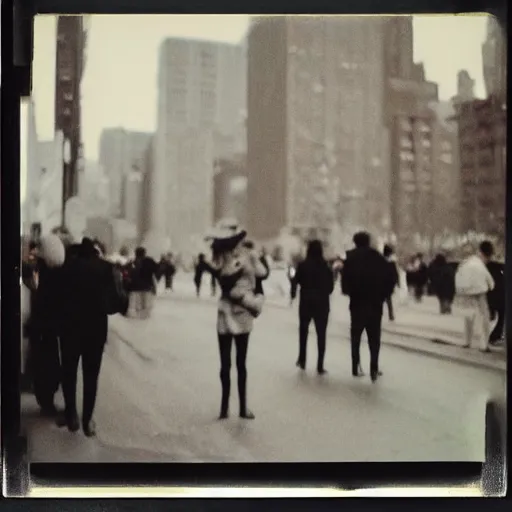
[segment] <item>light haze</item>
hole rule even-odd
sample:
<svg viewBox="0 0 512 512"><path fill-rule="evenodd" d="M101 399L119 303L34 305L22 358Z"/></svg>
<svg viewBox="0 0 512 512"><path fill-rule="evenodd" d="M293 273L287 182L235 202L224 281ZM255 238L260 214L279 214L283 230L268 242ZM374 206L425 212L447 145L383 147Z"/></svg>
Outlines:
<svg viewBox="0 0 512 512"><path fill-rule="evenodd" d="M244 37L249 23L248 15L136 15L97 15L90 18L86 66L82 86L82 130L85 158L94 160L98 159L98 144L101 130L108 127L123 127L129 130L153 132L156 126L158 48L164 38L175 36L236 43ZM456 92L456 74L461 69L467 69L476 82L475 93L482 98L484 94L481 49L485 36L486 15L452 15L448 16L416 16L414 20L414 57L417 62L424 61L427 79L439 83L440 100L449 100ZM55 78L56 16L45 15L36 17L34 31L33 93L36 106L36 123L39 138L48 139L53 138Z"/></svg>

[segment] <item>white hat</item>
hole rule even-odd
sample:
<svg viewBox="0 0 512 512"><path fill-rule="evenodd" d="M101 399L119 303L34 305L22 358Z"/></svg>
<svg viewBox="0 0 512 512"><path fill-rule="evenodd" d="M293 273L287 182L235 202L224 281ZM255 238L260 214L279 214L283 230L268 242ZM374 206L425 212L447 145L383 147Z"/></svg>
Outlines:
<svg viewBox="0 0 512 512"><path fill-rule="evenodd" d="M206 240L210 240L222 242L233 242L237 243L244 239L247 234L245 230L240 229L236 221L232 221L228 219L219 221L216 226L208 236L207 234Z"/></svg>

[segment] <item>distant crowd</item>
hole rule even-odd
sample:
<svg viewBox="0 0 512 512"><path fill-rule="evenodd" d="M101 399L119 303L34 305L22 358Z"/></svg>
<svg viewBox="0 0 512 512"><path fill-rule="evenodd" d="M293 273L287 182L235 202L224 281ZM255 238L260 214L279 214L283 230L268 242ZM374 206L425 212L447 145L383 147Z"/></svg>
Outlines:
<svg viewBox="0 0 512 512"><path fill-rule="evenodd" d="M163 279L167 293L172 292L178 262L171 252L154 261L142 246L135 250L132 259L125 248L114 258L108 257L101 241L85 238L77 245L54 234L43 237L39 243L31 243L22 263L22 310L23 338L26 342L23 373L30 377L32 388L43 414L56 417L58 424L74 432L80 427L76 403L77 364L82 360L84 395L81 423L85 434L92 437L96 432L93 414L103 352L107 337L109 315L119 314L138 319L150 319L158 282ZM360 361L361 334L366 331L370 352L370 377L374 383L382 375L379 361L382 315L386 305L390 321L395 319L393 297L405 272L405 285L414 301L421 302L426 292L437 296L441 315L450 314L456 298L464 312L466 345L488 353L489 346L503 340L504 320L504 265L493 261L494 247L489 241L481 243L476 254L470 254L459 264L451 264L440 253L427 266L421 254L414 255L403 268L398 265L394 248L386 244L382 253L373 247L371 236L364 231L353 236L354 249L330 261L325 260L323 244L318 239L308 242L305 257L297 257L289 264L290 301L292 305L299 293L298 323L299 339L296 365L302 370L306 369L309 323L314 322L317 336L318 353L316 369L319 375L325 375L326 338L330 312L330 297L338 279L342 293L350 298L350 331L352 375L357 378L364 374ZM272 263L266 252L247 239L247 233L235 225L221 225L209 236L210 252L197 255L192 279L199 298L204 274L209 275L212 296L220 290L217 311L217 334L220 357L220 376L222 391L220 420L229 416L231 349L235 344L240 416L248 420L256 417L247 404L246 387L247 375L246 362L249 339L256 319L262 314L265 301L264 283L272 271ZM62 385L66 410L58 412L54 402L56 391ZM494 330L490 329L492 320L497 320Z"/></svg>

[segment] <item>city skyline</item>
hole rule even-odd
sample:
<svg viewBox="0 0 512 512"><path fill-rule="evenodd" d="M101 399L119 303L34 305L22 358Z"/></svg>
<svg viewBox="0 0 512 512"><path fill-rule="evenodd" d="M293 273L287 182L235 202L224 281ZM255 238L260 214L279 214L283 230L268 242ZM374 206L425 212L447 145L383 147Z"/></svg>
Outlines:
<svg viewBox="0 0 512 512"><path fill-rule="evenodd" d="M152 16L97 16L90 17L90 30L88 38L87 59L82 87L84 155L89 160L98 160L100 133L105 128L122 127L128 130L154 132L156 128L158 50L163 40L171 36L239 44L245 35L249 24L249 15L214 15L220 20L212 24L212 15ZM486 15L433 16L414 16L414 56L416 62L424 62L427 79L439 83L440 100L447 100L456 93L456 74L461 69L467 69L476 82L475 92L478 97L484 97L481 45L485 38ZM34 27L33 96L35 103L37 134L40 139L49 139L53 137L55 69L55 16L37 16ZM139 32L139 38L132 38L135 32ZM454 45L454 31L458 36Z"/></svg>

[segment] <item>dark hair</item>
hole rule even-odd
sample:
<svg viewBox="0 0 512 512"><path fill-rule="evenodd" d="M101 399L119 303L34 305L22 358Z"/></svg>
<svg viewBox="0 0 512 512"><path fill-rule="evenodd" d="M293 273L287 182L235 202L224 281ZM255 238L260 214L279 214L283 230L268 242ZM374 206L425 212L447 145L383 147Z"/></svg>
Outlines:
<svg viewBox="0 0 512 512"><path fill-rule="evenodd" d="M366 248L370 246L370 240L371 238L369 233L365 232L357 232L353 237L353 241L356 247L359 248Z"/></svg>
<svg viewBox="0 0 512 512"><path fill-rule="evenodd" d="M129 252L126 246L124 246L120 248L119 254L124 257L128 256Z"/></svg>
<svg viewBox="0 0 512 512"><path fill-rule="evenodd" d="M441 254L437 254L434 260L436 264L443 264L443 265L447 263L447 261L445 255Z"/></svg>
<svg viewBox="0 0 512 512"><path fill-rule="evenodd" d="M243 246L248 249L254 249L255 245L253 241L249 240L245 240L243 243Z"/></svg>
<svg viewBox="0 0 512 512"><path fill-rule="evenodd" d="M80 247L80 253L82 257L88 258L96 256L99 256L98 252L95 246L93 241L89 238L85 236L82 240Z"/></svg>
<svg viewBox="0 0 512 512"><path fill-rule="evenodd" d="M318 260L323 259L323 248L322 244L320 240L311 240L308 244L306 259L311 259Z"/></svg>
<svg viewBox="0 0 512 512"><path fill-rule="evenodd" d="M34 249L39 249L39 244L37 242L33 241L32 241L30 242L29 243L29 251L36 250Z"/></svg>
<svg viewBox="0 0 512 512"><path fill-rule="evenodd" d="M386 257L388 257L394 254L394 250L392 246L388 244L386 244L383 249L383 255Z"/></svg>
<svg viewBox="0 0 512 512"><path fill-rule="evenodd" d="M423 255L420 251L418 254L417 252L416 258L421 259L423 259Z"/></svg>
<svg viewBox="0 0 512 512"><path fill-rule="evenodd" d="M494 254L494 247L492 243L490 241L486 240L481 243L479 247L481 253L488 258L491 258Z"/></svg>
<svg viewBox="0 0 512 512"><path fill-rule="evenodd" d="M146 249L143 247L137 247L135 251L135 254L136 258L144 258L146 255Z"/></svg>

